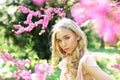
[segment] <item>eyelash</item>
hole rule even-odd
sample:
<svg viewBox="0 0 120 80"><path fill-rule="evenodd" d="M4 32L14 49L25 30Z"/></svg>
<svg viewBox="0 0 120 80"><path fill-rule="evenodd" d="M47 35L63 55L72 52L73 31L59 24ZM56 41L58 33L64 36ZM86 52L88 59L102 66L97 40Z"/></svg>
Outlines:
<svg viewBox="0 0 120 80"><path fill-rule="evenodd" d="M71 37L65 37L64 39L66 40L70 38ZM57 40L58 43L62 41L61 40Z"/></svg>
<svg viewBox="0 0 120 80"><path fill-rule="evenodd" d="M58 43L62 41L61 40L57 40Z"/></svg>
<svg viewBox="0 0 120 80"><path fill-rule="evenodd" d="M65 37L65 39L69 39L71 37Z"/></svg>

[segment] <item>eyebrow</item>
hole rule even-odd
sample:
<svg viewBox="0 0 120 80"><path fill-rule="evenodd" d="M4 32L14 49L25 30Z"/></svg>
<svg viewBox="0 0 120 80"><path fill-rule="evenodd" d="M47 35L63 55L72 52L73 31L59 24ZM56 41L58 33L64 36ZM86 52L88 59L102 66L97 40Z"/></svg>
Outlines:
<svg viewBox="0 0 120 80"><path fill-rule="evenodd" d="M70 35L68 34L67 34L62 37L66 37ZM59 38L57 39L56 37L56 40L61 40Z"/></svg>

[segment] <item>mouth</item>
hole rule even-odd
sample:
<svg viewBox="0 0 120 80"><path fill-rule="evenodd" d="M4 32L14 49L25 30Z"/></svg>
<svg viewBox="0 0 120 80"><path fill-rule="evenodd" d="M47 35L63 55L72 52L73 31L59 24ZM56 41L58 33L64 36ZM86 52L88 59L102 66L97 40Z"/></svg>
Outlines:
<svg viewBox="0 0 120 80"><path fill-rule="evenodd" d="M65 48L64 51L66 51L70 48Z"/></svg>

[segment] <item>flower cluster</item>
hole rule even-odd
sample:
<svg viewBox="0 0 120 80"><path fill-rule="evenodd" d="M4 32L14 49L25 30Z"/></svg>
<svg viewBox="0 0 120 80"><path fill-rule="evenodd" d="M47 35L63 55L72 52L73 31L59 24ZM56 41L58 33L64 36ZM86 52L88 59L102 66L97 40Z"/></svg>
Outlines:
<svg viewBox="0 0 120 80"><path fill-rule="evenodd" d="M120 70L120 57L118 57L117 59L116 57L117 64L112 65L111 67L116 68L114 69Z"/></svg>
<svg viewBox="0 0 120 80"><path fill-rule="evenodd" d="M34 5L38 6L45 3L47 1L45 0L33 0Z"/></svg>
<svg viewBox="0 0 120 80"><path fill-rule="evenodd" d="M45 32L45 30L48 26L50 20L56 15L58 15L63 18L67 15L66 14L62 8L40 8L40 10L34 11L31 10L23 6L19 6L18 9L22 11L24 14L28 14L27 17L27 19L23 22L26 26L27 24L27 27L21 26L23 25L15 24L14 27L15 28L19 30L15 32L17 33L15 34L20 34L24 32L31 32L34 28L40 26L38 25L42 25L42 27L40 33L40 34ZM33 17L35 17L39 19L38 21L32 21ZM45 13L42 13L43 12Z"/></svg>
<svg viewBox="0 0 120 80"><path fill-rule="evenodd" d="M46 76L51 73L52 69L53 68L49 66L51 65L46 62L46 61L42 61L41 63L36 65L35 67L35 71L31 76L32 80L42 80L46 80ZM36 79L36 78L37 78L38 79Z"/></svg>
<svg viewBox="0 0 120 80"><path fill-rule="evenodd" d="M48 61L41 60L41 62L40 63L35 65L35 72L32 73L31 69L30 71L29 68L31 64L31 61L27 59L25 60L16 60L5 50L1 50L3 51L1 52L5 54L2 54L1 53L0 58L2 58L5 63L8 61L11 61L15 67L16 66L18 69L18 70L14 72L14 78L18 79L27 80L46 80L46 76L50 74L51 74L51 69L52 71L51 65L46 62Z"/></svg>
<svg viewBox="0 0 120 80"><path fill-rule="evenodd" d="M71 14L76 22L77 22L78 25L80 25L86 21L89 20L93 23L93 28L95 29L96 33L98 33L100 36L101 37L106 41L110 43L115 43L120 33L120 7L118 3L116 2L111 3L111 0L80 0L80 2L72 7L71 12Z"/></svg>

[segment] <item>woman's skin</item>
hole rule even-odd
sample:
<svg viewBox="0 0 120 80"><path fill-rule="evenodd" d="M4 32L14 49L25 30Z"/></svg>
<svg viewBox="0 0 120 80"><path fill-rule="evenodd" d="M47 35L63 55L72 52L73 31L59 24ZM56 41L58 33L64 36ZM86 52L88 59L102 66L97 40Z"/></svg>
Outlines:
<svg viewBox="0 0 120 80"><path fill-rule="evenodd" d="M96 66L89 66L91 65L90 62L95 60L91 60L91 58L87 58L86 63L83 63L83 68L91 75L97 80L114 80L112 77L107 74L100 68Z"/></svg>
<svg viewBox="0 0 120 80"><path fill-rule="evenodd" d="M66 29L60 29L56 34L56 39L58 43L58 44L63 50L66 54L67 55L72 54L72 53L75 49L77 46L78 42L80 39L80 37L75 34L70 30ZM83 63L83 67L86 72L87 70L87 74L88 73L94 77L95 77L96 80L113 80L109 75L104 72L98 67L94 66L96 67L92 66L90 66L89 60L91 63L91 59L90 61L91 58L88 58L86 61L86 63Z"/></svg>
<svg viewBox="0 0 120 80"><path fill-rule="evenodd" d="M114 80L111 76L106 73L97 65L96 61L92 55L91 55L87 49L87 39L85 34L84 33L75 22L70 19L64 18L59 21L54 25L52 30L53 34L51 39L52 43L51 47L52 49L52 60L53 70L55 70L57 66L61 69L61 71L60 80ZM61 62L60 60L61 58Z"/></svg>
<svg viewBox="0 0 120 80"><path fill-rule="evenodd" d="M64 52L65 50L66 54L71 54L73 52L76 47L78 43L78 41L80 38L80 37L76 35L71 31L66 29L62 29L60 30L56 33L56 37L58 44L63 50Z"/></svg>

